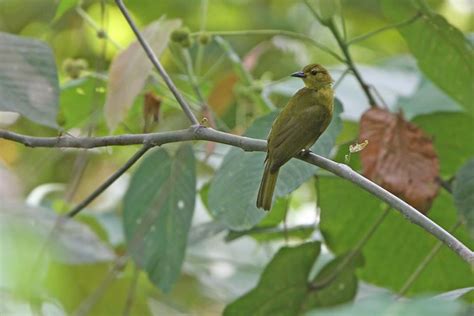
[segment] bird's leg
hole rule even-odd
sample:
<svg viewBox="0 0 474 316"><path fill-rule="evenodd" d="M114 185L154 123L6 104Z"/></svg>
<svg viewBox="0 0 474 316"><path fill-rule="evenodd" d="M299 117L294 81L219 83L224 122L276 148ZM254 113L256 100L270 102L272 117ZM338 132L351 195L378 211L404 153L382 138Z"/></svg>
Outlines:
<svg viewBox="0 0 474 316"><path fill-rule="evenodd" d="M309 156L312 152L310 149L305 149L307 148L303 149L302 150L300 154L301 157L305 158Z"/></svg>

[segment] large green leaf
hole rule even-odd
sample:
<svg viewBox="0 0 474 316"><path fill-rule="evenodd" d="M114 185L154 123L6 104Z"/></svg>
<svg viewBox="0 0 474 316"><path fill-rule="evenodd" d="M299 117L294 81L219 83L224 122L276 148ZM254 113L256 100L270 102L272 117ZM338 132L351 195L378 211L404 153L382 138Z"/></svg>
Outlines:
<svg viewBox="0 0 474 316"><path fill-rule="evenodd" d="M360 271L360 277L369 283L399 291L408 278L437 243L436 239L418 226L413 224L395 211L391 211L366 244L362 251L365 261L365 265ZM338 255L350 250L368 231L386 206L373 196L352 184L337 178L320 178L321 202L321 230L329 248ZM448 248L444 246L441 251L436 255L410 289L409 294L424 292L442 292L471 285L474 280L469 265ZM457 221L457 216L450 196L446 192L442 192L435 201L429 214L430 218L440 225L448 229L454 226ZM472 247L473 242L469 240L465 229L458 229L454 235L459 239Z"/></svg>
<svg viewBox="0 0 474 316"><path fill-rule="evenodd" d="M432 12L418 1L408 0L382 0L382 8L385 15L394 22L402 21L414 16L417 12L421 12L422 17L410 24L398 28L413 54L417 60L419 67L431 80L472 114L474 114L474 105L472 101L472 92L474 88L472 77L474 70L474 58L473 47L459 30L450 24L441 16Z"/></svg>
<svg viewBox="0 0 474 316"><path fill-rule="evenodd" d="M474 117L468 114L456 113L434 113L434 114L419 116L412 121L425 131L428 135L432 136L436 151L440 161L440 174L444 177L448 178L454 175L466 160L474 155L474 145L472 141L473 135Z"/></svg>
<svg viewBox="0 0 474 316"><path fill-rule="evenodd" d="M179 276L186 248L188 235L194 210L196 190L196 181L195 160L192 149L189 145L181 146L173 159L164 149L156 150L147 156L136 171L131 179L130 186L124 198L124 227L129 251L137 263L147 271L151 281L164 291L169 291Z"/></svg>
<svg viewBox="0 0 474 316"><path fill-rule="evenodd" d="M0 32L0 111L10 111L17 112L31 120L40 124L52 127L57 127L56 121L56 117L58 110L58 97L59 91L56 67L54 57L52 52L48 45L38 40L26 38Z"/></svg>
<svg viewBox="0 0 474 316"><path fill-rule="evenodd" d="M263 218L266 213L256 208L255 203L258 190L263 171L264 153L246 153L241 150L233 147L225 157L211 184L209 192L209 210L214 217L232 230L243 230L251 228ZM281 168L274 196L275 199L288 194L296 189L314 174L316 167L295 159L293 159ZM336 100L333 119L330 125L317 142L311 149L316 153L328 157L335 143L336 138L342 128L342 123L339 115L342 111L342 104ZM244 135L256 138L266 138L277 113L272 113L256 120Z"/></svg>
<svg viewBox="0 0 474 316"><path fill-rule="evenodd" d="M457 209L462 217L465 221L469 230L471 238L474 239L474 159L470 159L457 173L453 186L453 194Z"/></svg>
<svg viewBox="0 0 474 316"><path fill-rule="evenodd" d="M306 294L308 290L308 280L309 274L314 263L320 252L320 242L309 242L296 247L285 247L281 248L264 270L258 284L255 288L227 306L224 311L224 315L296 315L300 310Z"/></svg>

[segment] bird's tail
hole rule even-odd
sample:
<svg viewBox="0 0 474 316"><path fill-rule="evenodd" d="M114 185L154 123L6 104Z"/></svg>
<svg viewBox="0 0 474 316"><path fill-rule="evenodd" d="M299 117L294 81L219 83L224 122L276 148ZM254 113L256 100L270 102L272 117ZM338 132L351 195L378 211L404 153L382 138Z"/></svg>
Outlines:
<svg viewBox="0 0 474 316"><path fill-rule="evenodd" d="M259 190L256 205L258 208L262 208L267 211L271 209L272 203L272 199L277 180L279 169L275 171L270 171L270 163L268 160L265 165L264 171Z"/></svg>

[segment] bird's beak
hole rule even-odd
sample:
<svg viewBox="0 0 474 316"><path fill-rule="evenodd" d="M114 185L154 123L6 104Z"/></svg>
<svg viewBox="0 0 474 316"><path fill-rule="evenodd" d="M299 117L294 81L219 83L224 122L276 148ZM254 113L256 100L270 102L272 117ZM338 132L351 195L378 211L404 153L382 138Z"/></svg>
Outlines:
<svg viewBox="0 0 474 316"><path fill-rule="evenodd" d="M294 72L296 73L291 74L292 77L303 78L307 77L306 76L304 72L300 71L298 72Z"/></svg>

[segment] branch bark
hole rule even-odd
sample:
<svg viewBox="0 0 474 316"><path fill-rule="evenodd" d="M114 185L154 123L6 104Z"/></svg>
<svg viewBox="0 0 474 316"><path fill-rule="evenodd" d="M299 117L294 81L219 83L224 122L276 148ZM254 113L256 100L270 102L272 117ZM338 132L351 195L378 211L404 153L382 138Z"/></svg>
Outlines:
<svg viewBox="0 0 474 316"><path fill-rule="evenodd" d="M238 147L246 151L266 151L266 141L262 140L230 134L201 126L192 126L188 129L169 132L99 137L73 137L69 136L53 137L36 137L23 135L7 131L0 130L0 138L11 140L32 147L88 148L142 144L149 146L159 146L167 143L198 140L211 141ZM444 243L467 262L474 266L474 253L466 246L441 227L399 198L353 170L347 165L310 153L306 155L295 157L329 171L353 183L374 195L401 213L409 220L418 225Z"/></svg>

